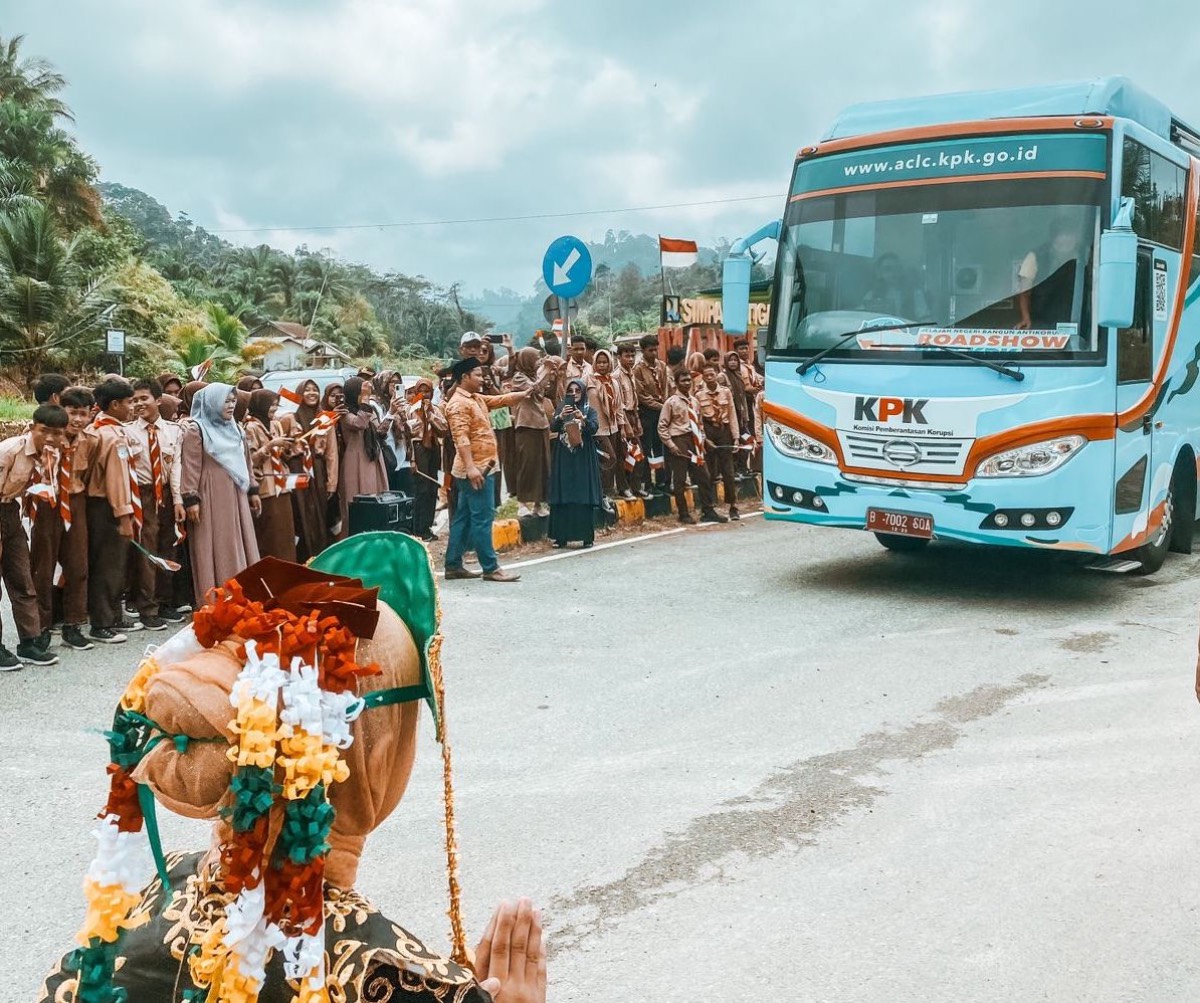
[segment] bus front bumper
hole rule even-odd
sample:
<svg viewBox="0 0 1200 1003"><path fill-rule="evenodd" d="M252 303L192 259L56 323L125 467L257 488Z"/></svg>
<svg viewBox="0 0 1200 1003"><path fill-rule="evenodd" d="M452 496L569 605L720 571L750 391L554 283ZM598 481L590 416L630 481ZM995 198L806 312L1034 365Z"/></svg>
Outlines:
<svg viewBox="0 0 1200 1003"><path fill-rule="evenodd" d="M846 478L835 466L769 455L764 480L764 512L767 519L846 528L865 529L870 508L932 517L934 538L984 544L1102 554L1108 553L1111 518L1111 488L1087 491L1083 485L1111 485L1112 459L1104 449L1085 449L1057 470L1044 475L1022 478L978 478L957 489L936 490L862 482Z"/></svg>

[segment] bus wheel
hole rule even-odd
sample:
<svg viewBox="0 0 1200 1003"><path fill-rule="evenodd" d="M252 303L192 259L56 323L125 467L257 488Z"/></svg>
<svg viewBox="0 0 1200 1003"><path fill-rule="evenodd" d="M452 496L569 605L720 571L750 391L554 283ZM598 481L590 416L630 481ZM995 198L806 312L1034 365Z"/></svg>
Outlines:
<svg viewBox="0 0 1200 1003"><path fill-rule="evenodd" d="M878 532L874 534L877 540L882 546L891 551L901 553L909 553L921 551L931 542L927 539Z"/></svg>
<svg viewBox="0 0 1200 1003"><path fill-rule="evenodd" d="M1141 562L1141 567L1132 573L1139 575L1150 575L1158 571L1164 563L1170 548L1175 514L1174 499L1174 482L1165 499L1162 521L1153 538L1129 553L1128 557Z"/></svg>

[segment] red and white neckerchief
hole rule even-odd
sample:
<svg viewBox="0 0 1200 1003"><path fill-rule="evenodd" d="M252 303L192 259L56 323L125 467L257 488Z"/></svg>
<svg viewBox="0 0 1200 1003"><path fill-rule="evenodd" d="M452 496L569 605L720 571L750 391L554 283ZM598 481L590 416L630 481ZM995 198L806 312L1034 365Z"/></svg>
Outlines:
<svg viewBox="0 0 1200 1003"><path fill-rule="evenodd" d="M108 414L100 412L93 421L93 428L113 427L117 429L125 442L124 446L118 447L117 452L118 459L124 466L130 489L130 501L132 509L132 517L134 537L138 539L144 521L139 486L134 465L130 460L128 444L128 440L124 438L123 424Z"/></svg>
<svg viewBox="0 0 1200 1003"><path fill-rule="evenodd" d="M607 411L610 421L615 424L619 415L619 408L617 390L611 373L603 375L594 374L596 380L602 388L607 404Z"/></svg>
<svg viewBox="0 0 1200 1003"><path fill-rule="evenodd" d="M288 489L288 471L282 456L282 447L271 447L270 451L271 473L275 483L277 491L282 492ZM269 436L274 436L281 433L278 425L273 423L271 427L263 426Z"/></svg>
<svg viewBox="0 0 1200 1003"><path fill-rule="evenodd" d="M689 431L692 441L692 451L689 456L689 461L698 466L704 466L705 440L704 432L700 423L699 413L695 398L689 395L687 399L687 411Z"/></svg>
<svg viewBox="0 0 1200 1003"><path fill-rule="evenodd" d="M59 454L57 481L58 509L65 531L70 531L72 522L72 516L70 502L70 493L73 471L73 461L76 445L65 445L60 447Z"/></svg>
<svg viewBox="0 0 1200 1003"><path fill-rule="evenodd" d="M57 493L53 474L54 466L54 450L47 448L34 458L29 482L25 490L22 507L25 516L31 523L35 521L38 513L38 502L54 507L57 505Z"/></svg>
<svg viewBox="0 0 1200 1003"><path fill-rule="evenodd" d="M147 423L146 427L149 446L149 458L155 503L156 507L161 508L163 499L163 469L161 448L158 437L158 429L154 423Z"/></svg>

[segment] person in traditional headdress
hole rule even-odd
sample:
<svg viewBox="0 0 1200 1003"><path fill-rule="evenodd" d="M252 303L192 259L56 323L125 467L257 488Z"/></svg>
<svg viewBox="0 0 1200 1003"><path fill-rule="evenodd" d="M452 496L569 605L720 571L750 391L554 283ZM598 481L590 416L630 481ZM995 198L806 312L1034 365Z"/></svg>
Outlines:
<svg viewBox="0 0 1200 1003"><path fill-rule="evenodd" d="M264 1003L400 1003L545 1003L546 962L540 915L526 898L497 910L470 960L459 900L451 755L447 737L436 588L423 546L403 534L377 533L342 541L321 555L311 569L266 558L222 585L188 627L145 658L121 699L110 732L110 790L95 833L100 846L84 883L88 909L74 950L59 960L47 978L38 1001L238 1001ZM404 797L414 764L422 702L430 706L442 752L452 953L445 958L384 916L356 888L364 844ZM163 853L154 816L155 803L187 817L212 821L211 845L205 853Z"/></svg>
<svg viewBox="0 0 1200 1003"><path fill-rule="evenodd" d="M228 384L208 384L193 400L192 419L184 433L181 446L181 487L185 508L196 604L202 603L208 592L260 558L253 520L261 512L258 485L253 476L248 447L243 431L234 419L236 392Z"/></svg>

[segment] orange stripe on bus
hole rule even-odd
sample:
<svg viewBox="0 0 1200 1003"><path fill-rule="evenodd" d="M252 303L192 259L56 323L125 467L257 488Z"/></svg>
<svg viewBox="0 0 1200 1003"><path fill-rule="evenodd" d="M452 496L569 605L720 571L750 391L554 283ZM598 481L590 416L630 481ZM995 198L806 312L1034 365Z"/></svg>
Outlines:
<svg viewBox="0 0 1200 1003"><path fill-rule="evenodd" d="M1104 180L1106 176L1103 172L1085 171L1047 171L1045 172L1013 172L979 175L965 175L941 178L919 179L909 179L887 182L882 182L818 190L792 195L788 201L795 202L836 194L857 193L868 191L965 182L997 181L1023 179L1042 179L1063 178Z"/></svg>
<svg viewBox="0 0 1200 1003"><path fill-rule="evenodd" d="M1153 380L1146 392L1132 407L1118 414L1116 424L1122 428L1139 419L1147 412L1156 400L1166 378L1182 318L1189 284L1187 278L1189 266L1196 249L1196 225L1200 195L1200 164L1193 158L1190 174L1190 187L1185 222L1183 249L1177 293L1166 344Z"/></svg>
<svg viewBox="0 0 1200 1003"><path fill-rule="evenodd" d="M816 145L815 150L810 156L919 141L991 135L1003 135L1022 132L1037 133L1078 129L1075 122L1085 120L1100 123L1095 129L1077 130L1081 132L1101 132L1112 127L1114 121L1111 116L1073 116L997 119L916 127L827 141ZM802 159L798 152L797 159Z"/></svg>

